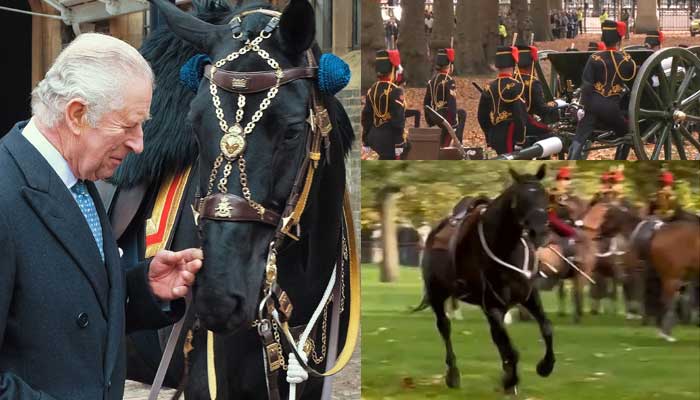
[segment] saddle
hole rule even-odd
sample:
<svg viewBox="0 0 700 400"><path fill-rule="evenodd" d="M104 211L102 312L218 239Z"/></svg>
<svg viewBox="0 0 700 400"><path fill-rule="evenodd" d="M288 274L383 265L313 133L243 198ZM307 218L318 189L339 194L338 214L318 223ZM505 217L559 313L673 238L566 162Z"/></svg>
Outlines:
<svg viewBox="0 0 700 400"><path fill-rule="evenodd" d="M471 197L466 197L461 200L457 203L453 209L452 214L449 218L450 225L455 226L460 224L473 209L482 204L488 204L490 201L490 199L484 196L480 196L475 198Z"/></svg>
<svg viewBox="0 0 700 400"><path fill-rule="evenodd" d="M657 216L652 216L641 222L630 238L632 246L638 250L638 254L641 259L648 259L650 254L649 253L651 241L656 232L664 223Z"/></svg>
<svg viewBox="0 0 700 400"><path fill-rule="evenodd" d="M465 232L463 228L465 224L470 226L472 222L476 220L479 214L478 212L473 212L478 206L488 204L491 200L482 196L480 197L465 197L456 204L452 211L452 215L445 219L435 230L432 239L431 248L437 250L443 250L453 253L456 237L459 232Z"/></svg>

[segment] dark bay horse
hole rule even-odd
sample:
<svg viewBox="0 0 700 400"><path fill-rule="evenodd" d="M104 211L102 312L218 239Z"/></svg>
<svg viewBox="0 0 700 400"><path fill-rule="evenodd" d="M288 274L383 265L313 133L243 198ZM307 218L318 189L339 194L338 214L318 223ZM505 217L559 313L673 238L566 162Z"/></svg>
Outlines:
<svg viewBox="0 0 700 400"><path fill-rule="evenodd" d="M545 357L538 363L537 372L542 376L549 376L555 363L552 341L552 326L544 312L537 289L531 284L530 277L536 263L533 249L543 244L547 234L546 195L540 182L545 174L544 164L535 175L521 175L511 170L514 183L493 201L476 205L456 223L445 218L429 235L422 267L425 290L425 296L419 309L431 306L436 316L438 329L445 343L447 371L446 382L449 387L459 387L460 377L450 336L450 320L446 317L444 308L445 300L450 296L481 307L490 325L492 338L500 353L504 373L503 386L507 392L515 392L519 378L517 373L518 353L514 348L504 327L504 317L509 308L517 304L522 304L538 322L546 347Z"/></svg>
<svg viewBox="0 0 700 400"><path fill-rule="evenodd" d="M268 399L263 347L253 322L259 318L258 308L269 261L270 242L276 241L277 283L286 293L294 308L288 323L293 333L303 328L320 302L337 263L340 267L341 296L326 304L322 325L318 323L308 339L309 365L321 371L346 338L350 300L347 229L343 221L343 198L346 187L345 159L354 138L350 122L339 101L331 95L319 95L318 101L327 111L326 132L317 159L308 162L309 149L317 149L308 132L315 132L320 120L309 116L315 82L305 76L279 85L275 96L264 90L246 92L242 97L222 89L218 90L219 106L224 116L218 119L209 78L202 79L197 94L189 96L181 90L166 91L173 85L156 86L153 105L170 111L162 127L152 126L153 137L160 136L163 148L154 150L154 160L169 158L171 164L148 161L134 162L120 172L125 189L145 186L146 195L138 207L140 215L147 217L156 202L153 198L166 174L157 180L148 179L152 172L175 167L185 170L191 164L193 178L183 194L182 209L175 225L170 248L203 247L205 261L194 288L193 311L185 330L192 331L187 344L193 346L185 362L177 355L166 382L173 386L184 380L187 399L209 399L212 383L208 376L213 365L216 371L216 396L221 399ZM164 60L169 56L184 60L196 53L207 54L214 63L238 52L235 62L226 62L218 69L245 73L278 72L318 65L320 52L315 42L314 10L306 0L291 0L282 14L276 14L266 1L239 2L232 8L220 1L215 17L205 22L181 11L165 0L153 0L164 15L177 40L166 40L153 55ZM259 206L261 219L232 220L209 218L204 212L195 227L195 214L190 207L195 197L209 195L212 180L218 193ZM312 163L315 167L299 223L290 236L278 237L279 229L261 216L285 215L291 204L297 204L300 186L299 173ZM221 118L234 127L237 108L242 110L240 123L247 128L245 146L230 167L214 170L219 154L232 149L231 143L222 141ZM137 221L126 228L125 237L132 233L133 242L126 256L143 258L145 227ZM318 399L321 395L324 378L312 377L304 384L302 399ZM160 345L151 338L152 347L142 345L140 354L149 376L139 379L147 382L153 373L152 355L142 352L159 353ZM336 303L340 313L338 345L331 349L330 327ZM287 397L289 387L282 373L275 381L281 397ZM181 63L174 70L160 70L160 76L175 80ZM289 343L282 338L282 364L290 352ZM256 50L245 42L264 35ZM207 349L214 347L213 362L208 362ZM179 153L163 158L164 153L178 148ZM218 204L216 211L227 211L226 204ZM159 64L154 64L158 83ZM267 98L267 108L259 107ZM241 51L246 45L250 54Z"/></svg>
<svg viewBox="0 0 700 400"><path fill-rule="evenodd" d="M693 218L665 223L653 218L649 219L643 219L626 207L613 206L609 208L605 215L605 219L600 228L600 236L610 238L617 234L621 234L628 238L629 242L639 257L658 273L661 283L661 300L663 311L657 323L661 329L660 336L669 341L676 341L670 334L674 323L674 304L678 297L679 290L684 282L692 279L697 280L700 273L700 220Z"/></svg>

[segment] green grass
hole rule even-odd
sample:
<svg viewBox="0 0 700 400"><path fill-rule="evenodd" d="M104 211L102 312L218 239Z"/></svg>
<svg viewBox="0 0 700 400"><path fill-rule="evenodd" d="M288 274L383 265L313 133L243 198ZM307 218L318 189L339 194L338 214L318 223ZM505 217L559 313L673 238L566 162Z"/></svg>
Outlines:
<svg viewBox="0 0 700 400"><path fill-rule="evenodd" d="M618 400L677 399L700 399L700 328L688 326L677 326L673 333L679 342L667 343L657 339L653 328L640 326L638 321L628 322L621 316L585 316L582 325L574 325L569 317L557 317L554 293L543 292L543 302L554 325L554 341L557 362L550 378L540 378L535 371L535 366L545 351L535 322L516 322L507 329L520 355L520 370L519 399L529 400L606 399ZM402 268L399 282L388 284L379 283L377 266L362 265L362 399L456 399L483 400L504 398L500 386L500 359L491 339L487 323L478 307L463 306L465 320L452 323L452 337L461 377L461 389L448 389L444 382L444 346L435 325L434 315L431 310L410 314L408 310L419 303L423 290L418 268Z"/></svg>

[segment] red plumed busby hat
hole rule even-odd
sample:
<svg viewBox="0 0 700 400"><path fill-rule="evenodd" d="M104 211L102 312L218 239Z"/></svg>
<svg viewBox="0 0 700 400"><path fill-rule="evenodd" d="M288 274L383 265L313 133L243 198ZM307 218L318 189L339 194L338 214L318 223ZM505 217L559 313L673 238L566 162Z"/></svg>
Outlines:
<svg viewBox="0 0 700 400"><path fill-rule="evenodd" d="M671 186L674 182L674 178L673 174L669 171L664 171L660 174L659 178L659 182L666 186Z"/></svg>
<svg viewBox="0 0 700 400"><path fill-rule="evenodd" d="M568 166L565 166L560 168L558 173L556 177L556 180L569 180L571 176L570 169Z"/></svg>

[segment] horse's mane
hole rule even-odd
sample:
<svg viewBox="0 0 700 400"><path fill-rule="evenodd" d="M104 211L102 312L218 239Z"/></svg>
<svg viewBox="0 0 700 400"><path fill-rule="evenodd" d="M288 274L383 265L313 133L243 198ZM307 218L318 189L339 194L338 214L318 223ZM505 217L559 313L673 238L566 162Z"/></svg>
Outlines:
<svg viewBox="0 0 700 400"><path fill-rule="evenodd" d="M196 95L179 82L180 67L198 52L193 46L177 37L166 24L154 30L145 40L139 51L151 65L155 78L155 86L151 107L152 118L144 124L144 151L138 155L130 152L111 179L112 184L127 188L142 184L146 185L160 181L163 173L179 173L195 162L198 152L195 135L192 127L187 118L190 103ZM214 24L223 22L233 12L227 2L218 0L204 0L195 3L195 14L198 18Z"/></svg>

